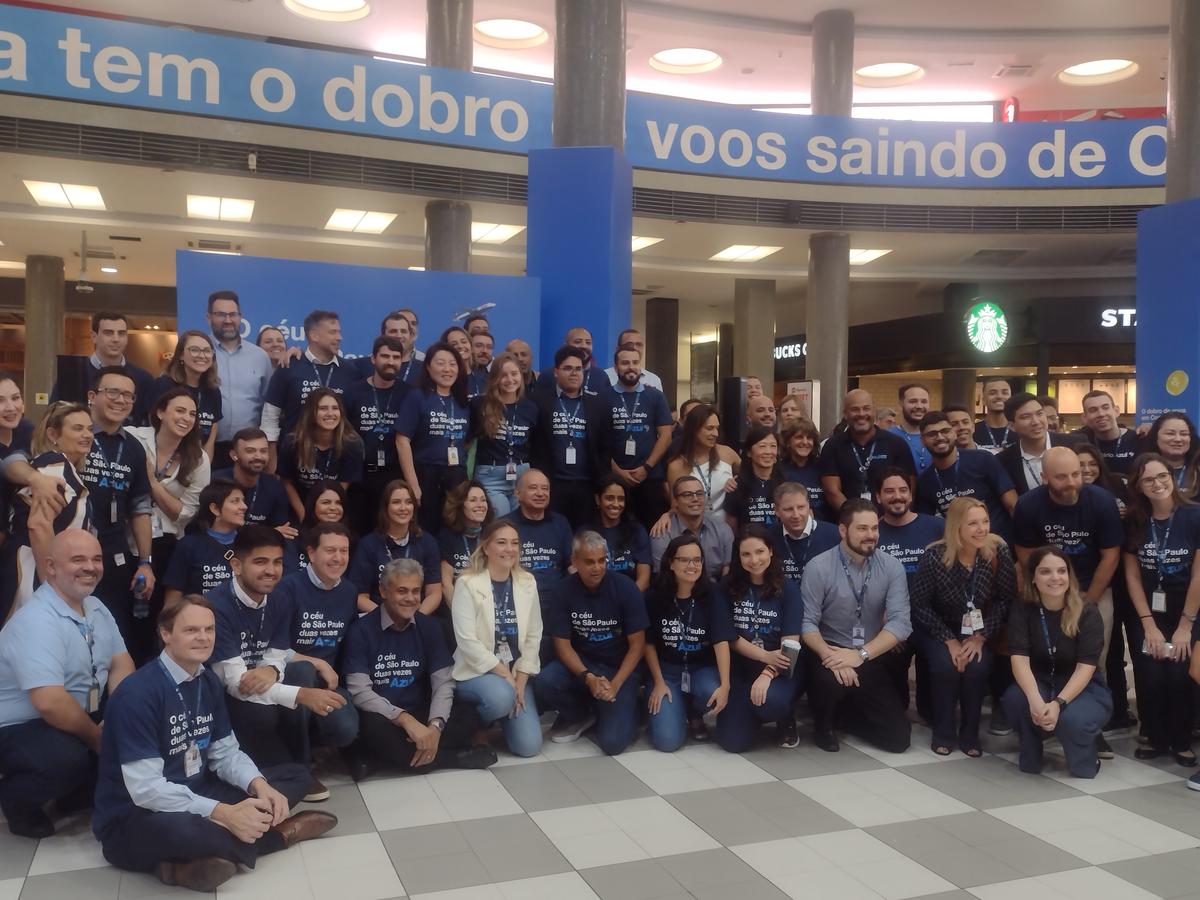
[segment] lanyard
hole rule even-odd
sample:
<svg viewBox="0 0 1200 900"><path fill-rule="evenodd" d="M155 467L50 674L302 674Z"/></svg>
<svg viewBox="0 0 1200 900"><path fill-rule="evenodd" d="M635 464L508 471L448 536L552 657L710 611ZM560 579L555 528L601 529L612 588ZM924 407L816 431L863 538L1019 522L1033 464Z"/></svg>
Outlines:
<svg viewBox="0 0 1200 900"><path fill-rule="evenodd" d="M952 490L957 491L959 471L959 465L961 461L961 455L957 455L954 463L952 467L954 479ZM934 473L941 491L945 491L946 487L943 481L941 472L935 464L931 466ZM944 512L943 508L941 511Z"/></svg>
<svg viewBox="0 0 1200 900"><path fill-rule="evenodd" d="M328 388L332 378L333 367L334 363L325 364L329 366L324 382L321 378L320 368L317 363L310 360L314 373L320 387L324 388Z"/></svg>
<svg viewBox="0 0 1200 900"><path fill-rule="evenodd" d="M983 561L977 550L976 557L967 581L967 609L972 610L976 608L974 601L978 587L979 573L984 566Z"/></svg>
<svg viewBox="0 0 1200 900"><path fill-rule="evenodd" d="M998 441L996 438L996 430L989 426L987 426L989 433L992 438L994 445L1001 447L1006 446L1010 436L1010 425L1004 425L1002 436Z"/></svg>
<svg viewBox="0 0 1200 900"><path fill-rule="evenodd" d="M398 375L397 381L407 382L412 363L415 359L411 358L408 362L404 363Z"/></svg>
<svg viewBox="0 0 1200 900"><path fill-rule="evenodd" d="M386 413L390 411L392 397L394 396L394 387L385 389L388 393L388 399L386 404L381 404L377 388L373 383L371 386L376 412L379 420L376 424L377 429L384 424L384 418Z"/></svg>
<svg viewBox="0 0 1200 900"><path fill-rule="evenodd" d="M626 397L629 392L623 393L621 397L622 406L626 413L627 417L624 430L628 431L634 417L637 413L640 405L641 391L633 391L635 401L631 411L626 402Z"/></svg>
<svg viewBox="0 0 1200 900"><path fill-rule="evenodd" d="M1034 487L1041 486L1043 482L1041 477L1038 472L1034 470L1031 459L1022 455L1022 460L1029 478L1033 483ZM1038 457L1039 461L1042 458Z"/></svg>
<svg viewBox="0 0 1200 900"><path fill-rule="evenodd" d="M193 741L191 712L181 690L180 686L174 679L160 657L158 662L162 671L174 688L183 710L182 722L185 730L185 742L189 744ZM194 706L195 714L198 724L202 694L202 679L196 676L196 698Z"/></svg>
<svg viewBox="0 0 1200 900"><path fill-rule="evenodd" d="M402 551L402 558L409 559L412 545L412 538L410 532L404 544L396 544ZM383 543L385 552L390 563L394 558L391 550L391 546L393 542L390 536L384 535Z"/></svg>
<svg viewBox="0 0 1200 900"><path fill-rule="evenodd" d="M1057 649L1056 644L1051 642L1044 607L1039 607L1039 613L1041 622L1041 626L1050 659L1050 688L1052 693L1055 689L1054 684L1056 665L1055 661Z"/></svg>
<svg viewBox="0 0 1200 900"><path fill-rule="evenodd" d="M1186 466L1183 466L1175 471L1175 480L1178 487L1182 488L1184 485L1184 481L1186 473Z"/></svg>
<svg viewBox="0 0 1200 900"><path fill-rule="evenodd" d="M317 448L314 457L314 473L320 477L316 480L327 480L329 477L330 468L332 464L334 448L332 446L324 450Z"/></svg>
<svg viewBox="0 0 1200 900"><path fill-rule="evenodd" d="M472 538L464 533L462 536L463 543L466 554L469 559L478 543L478 536L475 536L473 540L474 546L472 544Z"/></svg>
<svg viewBox="0 0 1200 900"><path fill-rule="evenodd" d="M798 539L794 539L787 535L785 530L784 534L785 544L789 557L797 569L797 577L802 573L809 557L811 546L810 536ZM794 553L793 546L800 543L804 543L804 553L802 559L797 561Z"/></svg>
<svg viewBox="0 0 1200 900"><path fill-rule="evenodd" d="M876 444L876 440L873 440L867 450L865 461L860 454L858 445L851 439L850 445L857 464L860 478L865 486L866 480L866 475L870 467Z"/></svg>
<svg viewBox="0 0 1200 900"><path fill-rule="evenodd" d="M502 620L507 620L509 611L511 611L515 622L515 606L513 602L513 590L511 576L505 583L504 588L498 591L493 582L493 597L496 605L495 620L495 635L496 643L507 642L508 636L502 632Z"/></svg>
<svg viewBox="0 0 1200 900"><path fill-rule="evenodd" d="M586 420L580 417L580 413L583 405L583 394L581 389L580 397L576 400L574 411L569 411L563 401L563 397L560 393L557 398L557 404L562 413L571 420L566 423L568 440L570 446L574 447L574 430L577 423L587 426Z"/></svg>
<svg viewBox="0 0 1200 900"><path fill-rule="evenodd" d="M254 510L259 488L261 482L256 482L253 488L247 488L240 485L244 498L247 503L247 509L245 515L245 519L248 523Z"/></svg>
<svg viewBox="0 0 1200 900"><path fill-rule="evenodd" d="M110 468L121 463L125 446L125 442L123 438L119 445L117 455L115 461L110 463L102 441L98 437L94 440L93 447L99 454L105 463L106 467Z"/></svg>
<svg viewBox="0 0 1200 900"><path fill-rule="evenodd" d="M453 427L456 423L457 404L453 397L448 395L444 397L435 391L434 394L438 399L442 407L443 412L447 418L445 439L452 443L462 437L457 428Z"/></svg>
<svg viewBox="0 0 1200 900"><path fill-rule="evenodd" d="M753 606L751 621L751 631L753 638L757 638L760 633L760 626L762 607L762 599L758 591L754 585L748 586L748 594Z"/></svg>
<svg viewBox="0 0 1200 900"><path fill-rule="evenodd" d="M160 467L156 465L154 473L156 481L161 482L167 478L177 457L177 450L171 453L164 466Z"/></svg>
<svg viewBox="0 0 1200 900"><path fill-rule="evenodd" d="M712 472L711 463L706 465L696 464L693 465L693 471L701 482L705 493L706 499L711 499L711 490ZM708 477L704 474L706 467L708 471Z"/></svg>
<svg viewBox="0 0 1200 900"><path fill-rule="evenodd" d="M1174 509L1167 520L1164 532L1160 540L1157 521L1151 518L1150 525L1152 530L1159 581L1161 586L1162 573L1165 566L1167 546L1175 513Z"/></svg>
<svg viewBox="0 0 1200 900"><path fill-rule="evenodd" d="M524 444L526 440L513 441L513 424L517 419L517 403L505 405L504 410L505 414L504 419L505 435L504 442L508 448L508 454L511 459L515 450ZM513 414L511 418L507 415L509 406L511 406Z"/></svg>
<svg viewBox="0 0 1200 900"><path fill-rule="evenodd" d="M89 655L89 662L93 684L98 684L98 676L94 656L94 625L86 620L83 623L73 619L72 620L84 641Z"/></svg>
<svg viewBox="0 0 1200 900"><path fill-rule="evenodd" d="M685 624L683 611L677 596L673 600L677 615L677 619L681 628L681 644L686 647L688 644L688 635L691 628L695 609L695 601L692 597L688 599L689 606ZM681 653L684 658L684 667L687 668L687 661L690 650L677 648L677 652Z"/></svg>
<svg viewBox="0 0 1200 900"><path fill-rule="evenodd" d="M838 551L839 560L856 602L856 616L860 627L862 622L862 610L868 587L871 568L869 558L864 562L864 575L861 589L856 589L852 579L848 563L843 552L839 546Z"/></svg>
<svg viewBox="0 0 1200 900"><path fill-rule="evenodd" d="M247 623L247 637L252 639L250 643L257 644L265 623L265 617L267 602L265 598L259 609L259 617L257 630L252 630L250 626L253 624L252 614L247 613L248 608L235 593L234 600L239 609L239 616L242 620L244 624Z"/></svg>

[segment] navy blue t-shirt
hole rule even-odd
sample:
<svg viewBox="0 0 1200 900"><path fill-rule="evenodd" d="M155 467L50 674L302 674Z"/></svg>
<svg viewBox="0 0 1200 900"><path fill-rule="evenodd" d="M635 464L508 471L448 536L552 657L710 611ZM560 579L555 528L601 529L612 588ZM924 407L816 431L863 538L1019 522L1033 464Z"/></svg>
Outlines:
<svg viewBox="0 0 1200 900"><path fill-rule="evenodd" d="M231 579L206 595L214 611L216 622L216 637L211 660L215 662L241 657L249 669L257 667L268 649L287 650L290 645L290 607L276 602L270 595L259 609L251 609L236 597Z"/></svg>
<svg viewBox="0 0 1200 900"><path fill-rule="evenodd" d="M440 551L436 542L427 532L416 535L410 531L407 542L403 545L377 532L372 532L361 539L355 549L348 576L360 593L368 594L374 602L380 603L379 580L383 568L394 559L412 559L421 563L424 573L424 584L441 584Z"/></svg>
<svg viewBox="0 0 1200 900"><path fill-rule="evenodd" d="M622 526L606 527L595 524L594 529L604 537L608 548L607 568L611 571L619 573L636 580L638 564L651 565L651 545L647 530L639 523L631 519ZM628 536L622 535L623 530Z"/></svg>
<svg viewBox="0 0 1200 900"><path fill-rule="evenodd" d="M176 685L163 663L156 659L128 676L114 692L105 709L92 827L95 835L102 840L112 824L136 808L128 792L121 767L144 759L162 759L163 777L172 784L185 785L194 791L204 783L216 779L208 771L208 752L211 745L232 733L224 698L224 689L216 675L204 668L195 679ZM200 753L200 770L190 778L186 777L185 754L193 741Z"/></svg>
<svg viewBox="0 0 1200 900"><path fill-rule="evenodd" d="M783 481L797 483L803 485L808 491L810 507L813 513L819 520L828 521L832 512L826 502L823 488L821 484L821 475L817 463L811 463L802 467L797 466L786 460L782 465Z"/></svg>
<svg viewBox="0 0 1200 900"><path fill-rule="evenodd" d="M499 424L494 438L487 435L483 427L483 397L477 397L471 401L472 433L476 435L476 465L505 466L511 460L518 465L529 462L531 437L538 420L539 413L537 405L527 397L522 397L514 404L505 404L503 418Z"/></svg>
<svg viewBox="0 0 1200 900"><path fill-rule="evenodd" d="M607 422L587 422L588 411L582 390L579 396L572 398L557 393L553 381L550 390L555 392L550 431L550 455L553 465L553 473L548 473L553 479L574 481L589 480L592 476L587 437L587 428L607 428ZM572 447L574 451L574 463L568 463L568 451Z"/></svg>
<svg viewBox="0 0 1200 900"><path fill-rule="evenodd" d="M993 532L1007 539L1011 538L1011 526L1008 514L1001 501L1001 495L1015 488L1010 478L993 454L984 450L959 449L956 464L943 471L932 465L918 476L916 488L917 492L914 509L921 513L944 516L952 500L961 496L974 497L987 506Z"/></svg>
<svg viewBox="0 0 1200 900"><path fill-rule="evenodd" d="M993 428L987 424L986 418L976 424L973 435L973 439L976 445L981 448L993 448L998 450L1017 442L1018 436L1008 424L999 428Z"/></svg>
<svg viewBox="0 0 1200 900"><path fill-rule="evenodd" d="M753 586L740 598L736 598L727 582L722 585L727 598L733 628L736 634L752 644L757 644L767 651L776 651L780 649L784 635L802 633L803 603L798 582L785 579L781 593L768 597L764 586ZM733 651L735 666L744 677L755 678L763 671L763 664Z"/></svg>
<svg viewBox="0 0 1200 900"><path fill-rule="evenodd" d="M367 471L376 471L381 468L396 467L398 462L394 433L396 421L405 396L413 389L398 379L390 388L377 388L366 380L355 382L342 397L348 420L363 441L365 467Z"/></svg>
<svg viewBox="0 0 1200 900"><path fill-rule="evenodd" d="M612 389L602 397L609 406L610 411L608 424L611 434L611 446L612 458L618 467L631 470L644 463L650 454L658 438L657 429L662 426L670 426L673 422L667 401L662 391L641 384L637 390L629 392ZM663 462L661 458L649 473L649 478L664 478ZM627 443L632 438L634 453L626 454Z"/></svg>
<svg viewBox="0 0 1200 900"><path fill-rule="evenodd" d="M232 541L224 545L205 531L186 534L175 546L163 579L164 586L178 590L185 594L206 594L233 577L230 562L233 556Z"/></svg>
<svg viewBox="0 0 1200 900"><path fill-rule="evenodd" d="M453 396L441 396L436 391L412 390L404 399L394 426L395 432L410 438L414 463L425 465L449 465L449 447L456 447L459 465L466 466L466 445L468 438L469 410L457 402Z"/></svg>
<svg viewBox="0 0 1200 900"><path fill-rule="evenodd" d="M919 565L928 545L943 538L945 522L939 517L918 513L916 518L906 525L898 527L889 524L881 517L879 523L879 537L877 549L899 560L904 567L910 590Z"/></svg>
<svg viewBox="0 0 1200 900"><path fill-rule="evenodd" d="M1062 506L1052 501L1048 486L1042 485L1024 494L1018 501L1014 515L1014 537L1017 546L1032 549L1048 544L1059 547L1070 559L1082 592L1088 589L1099 563L1102 549L1122 547L1124 535L1115 497L1108 491L1095 485L1083 484L1077 503L1070 506Z"/></svg>
<svg viewBox="0 0 1200 900"><path fill-rule="evenodd" d="M748 467L744 466L737 479L738 483L737 489L727 495L722 508L723 512L737 519L739 529L751 523L768 527L777 521L774 502L774 492L780 483L777 477L766 479L758 478Z"/></svg>
<svg viewBox="0 0 1200 900"><path fill-rule="evenodd" d="M592 662L619 667L628 649L628 636L646 629L649 624L641 591L630 580L608 572L594 591L589 591L576 573L568 576L560 583L546 615L546 631L551 637L568 639L585 664Z"/></svg>
<svg viewBox="0 0 1200 900"><path fill-rule="evenodd" d="M431 674L452 665L441 627L436 622L418 612L408 627L401 631L391 628L383 631L381 610L377 609L353 621L345 642L342 670L344 675L365 674L370 677L374 691L394 706L421 717L428 709L432 697Z"/></svg>
<svg viewBox="0 0 1200 900"><path fill-rule="evenodd" d="M829 523L817 521L810 536L794 539L787 535L781 522L776 522L770 531L775 553L781 556L785 578L792 582L799 583L806 565L809 560L840 544L840 534L837 527Z"/></svg>
<svg viewBox="0 0 1200 900"><path fill-rule="evenodd" d="M655 647L660 662L692 669L715 665L714 642L732 641L735 636L727 600L719 586L713 585L706 601L680 600L653 589L646 594L646 605L650 624L647 630L647 641Z"/></svg>
<svg viewBox="0 0 1200 900"><path fill-rule="evenodd" d="M1168 519L1151 521L1141 542L1132 549L1138 559L1144 591L1149 602L1153 591L1161 589L1171 593L1184 594L1190 585L1197 549L1200 545L1200 506L1179 506Z"/></svg>
<svg viewBox="0 0 1200 900"><path fill-rule="evenodd" d="M261 473L255 487L247 487L238 483L244 497L247 507L245 518L246 524L263 524L274 527L287 523L291 517L291 510L285 489L276 476L266 473ZM223 479L236 482L232 467L212 473L212 480Z"/></svg>
<svg viewBox="0 0 1200 900"><path fill-rule="evenodd" d="M569 566L572 553L573 534L566 517L547 509L544 518L539 521L527 519L518 508L502 518L514 522L521 542L520 559L522 565L534 575L537 584L541 608L547 609L552 600L555 588L564 576Z"/></svg>
<svg viewBox="0 0 1200 900"><path fill-rule="evenodd" d="M357 587L344 577L334 588L326 590L314 584L306 569L285 576L271 595L271 601L291 609L290 628L291 648L304 655L324 660L336 669L340 648L349 628L357 616Z"/></svg>
<svg viewBox="0 0 1200 900"><path fill-rule="evenodd" d="M323 387L328 388L341 396L353 384L355 378L350 366L343 366L341 359L322 365L302 356L290 362L288 367L275 369L268 384L265 401L281 410L280 422L282 435L288 433L294 429L305 401L313 390Z"/></svg>
<svg viewBox="0 0 1200 900"><path fill-rule="evenodd" d="M292 435L287 435L279 445L277 471L280 478L294 482L302 496L314 485L323 480L353 483L361 480L363 469L363 443L358 440L346 440L343 445L343 451L340 457L336 455L334 446L322 450L314 449L312 467L301 465Z"/></svg>
<svg viewBox="0 0 1200 900"><path fill-rule="evenodd" d="M164 373L152 382L151 392L145 403L146 410L154 410L159 398L165 393L178 387L186 387L197 405L197 423L203 440L207 440L211 431L223 417L220 388L191 387L185 384L181 385Z"/></svg>
<svg viewBox="0 0 1200 900"><path fill-rule="evenodd" d="M1135 430L1127 429L1122 432L1117 439L1108 441L1102 440L1093 435L1095 444L1104 457L1110 470L1126 477L1131 471L1133 460L1137 454L1138 436Z"/></svg>
<svg viewBox="0 0 1200 900"><path fill-rule="evenodd" d="M342 363L353 376L355 383L360 382L375 374L375 368L370 354L350 359L343 358ZM396 381L412 386L419 385L422 379L423 371L423 363L414 356L407 362L400 364L396 377Z"/></svg>
<svg viewBox="0 0 1200 900"><path fill-rule="evenodd" d="M864 445L855 442L848 431L830 436L822 450L819 462L821 476L836 476L840 479L842 493L847 499L870 496L875 479L884 468L893 466L915 474L913 457L904 439L892 432L877 428L873 439Z"/></svg>
<svg viewBox="0 0 1200 900"><path fill-rule="evenodd" d="M129 522L131 502L139 498L148 498L150 493L145 451L138 440L123 429L114 434L96 430L91 450L79 474L82 482L88 487L93 526L106 558L121 553L129 560L131 555L126 537L126 529Z"/></svg>
<svg viewBox="0 0 1200 900"><path fill-rule="evenodd" d="M456 577L462 574L466 567L472 554L478 545L479 537L478 532L473 536L457 532L447 526L439 532L438 541L441 560L450 564Z"/></svg>

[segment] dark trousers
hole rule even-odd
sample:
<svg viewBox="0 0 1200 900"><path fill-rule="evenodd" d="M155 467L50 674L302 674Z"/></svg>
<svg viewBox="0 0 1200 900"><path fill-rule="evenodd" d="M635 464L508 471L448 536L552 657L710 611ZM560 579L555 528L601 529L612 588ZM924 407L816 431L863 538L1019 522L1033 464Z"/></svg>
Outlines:
<svg viewBox="0 0 1200 900"><path fill-rule="evenodd" d="M103 575L94 592L113 616L123 639L127 645L137 645L137 636L134 629L133 607L134 599L131 586L136 567L136 561L128 550L122 551L125 561L123 565L116 565L114 553L106 550L104 554L104 568Z"/></svg>
<svg viewBox="0 0 1200 900"><path fill-rule="evenodd" d="M595 742L606 755L615 755L624 751L632 741L635 733L638 696L641 679L636 669L621 686L614 701L606 702L595 700L582 680L572 675L558 659L543 666L540 674L532 682L539 709L557 711L565 722L579 722L592 713L596 716ZM616 674L617 667L591 660L583 660L592 672L610 679Z"/></svg>
<svg viewBox="0 0 1200 900"><path fill-rule="evenodd" d="M670 506L666 493L665 480L661 478L648 478L640 484L628 489L629 507L635 518L648 530L652 527L663 514L668 511Z"/></svg>
<svg viewBox="0 0 1200 900"><path fill-rule="evenodd" d="M1099 769L1096 742L1111 714L1112 703L1108 688L1097 676L1061 713L1054 733L1062 744L1070 774L1080 778L1094 778ZM1032 722L1028 699L1018 684L1014 683L1006 692L1003 698L1004 709L1020 740L1019 768L1024 772L1036 774L1041 772L1043 760L1043 740L1047 733ZM1050 683L1039 680L1038 685L1043 697L1052 696Z"/></svg>
<svg viewBox="0 0 1200 900"><path fill-rule="evenodd" d="M417 748L404 729L378 713L361 712L360 738L357 746L364 752L387 765L406 770L414 769L410 763ZM433 762L416 770L422 773L435 769L456 767L459 753L467 748L473 735L485 726L473 704L455 702L444 731L439 741L438 750ZM428 723L428 710L407 710L424 724Z"/></svg>
<svg viewBox="0 0 1200 900"><path fill-rule="evenodd" d="M1138 709L1150 746L1160 751L1186 752L1192 745L1193 694L1188 661L1156 660L1141 651L1146 636L1141 622L1135 616L1128 633L1137 687ZM1153 613L1156 624L1169 641L1183 605L1182 595L1178 598L1168 597L1167 613Z"/></svg>
<svg viewBox="0 0 1200 900"><path fill-rule="evenodd" d="M352 703L348 690L340 685L335 691L347 701L345 705L324 716L309 713L309 727L301 738L302 742L300 761L309 761L313 745L340 748L349 747L357 737L360 723L358 710ZM286 669L285 683L302 687L326 687L314 668L309 662L291 662Z"/></svg>
<svg viewBox="0 0 1200 900"><path fill-rule="evenodd" d="M367 535L377 528L380 506L384 496L384 490L389 483L403 477L398 465L372 471L364 471L361 482L351 483L348 492L349 514L352 526L358 535Z"/></svg>
<svg viewBox="0 0 1200 900"><path fill-rule="evenodd" d="M1137 625L1137 615L1122 578L1116 577L1112 582L1114 613L1112 632L1105 664L1105 676L1112 695L1114 717L1124 718L1129 714L1128 683L1125 666L1126 642L1127 637L1134 668L1135 689L1140 702L1144 689L1139 680L1137 658L1140 653L1141 641L1133 639L1133 630Z"/></svg>
<svg viewBox="0 0 1200 900"><path fill-rule="evenodd" d="M591 481L555 479L551 485L550 505L552 510L566 516L574 532L592 521L597 515L594 486Z"/></svg>
<svg viewBox="0 0 1200 900"><path fill-rule="evenodd" d="M258 856L284 849L283 837L272 829L254 843L245 843L234 836L230 831L207 818L187 812L159 812L138 808L109 825L99 837L105 859L116 868L135 871L154 871L161 862L182 862L211 857L221 858L253 868ZM307 768L299 765L283 765L263 769L262 774L269 784L285 796L291 808L301 801L311 780ZM233 805L244 801L248 794L210 774L202 784L191 789L198 795Z"/></svg>
<svg viewBox="0 0 1200 900"><path fill-rule="evenodd" d="M232 441L217 441L214 445L214 453L211 462L211 471L217 471L223 469L230 468L234 465L230 455L232 448Z"/></svg>
<svg viewBox="0 0 1200 900"><path fill-rule="evenodd" d="M978 749L982 701L987 692L992 659L992 653L985 644L980 661L971 661L961 673L955 668L946 644L922 631L915 629L909 639L928 674L930 693L930 722L933 733L933 746L950 747L957 745L961 750ZM955 720L956 710L960 716L956 739Z"/></svg>
<svg viewBox="0 0 1200 900"><path fill-rule="evenodd" d="M299 704L293 709L278 705L249 702L227 695L226 700L231 725L241 747L260 769L283 765L299 763L307 766L311 759L310 721L313 717L310 711ZM284 683L308 687L315 683L315 673L310 663L297 662L286 666Z"/></svg>
<svg viewBox="0 0 1200 900"><path fill-rule="evenodd" d="M22 723L0 728L0 772L4 776L0 781L0 809L10 822L38 814L47 802L63 798L94 783L96 768L95 758L86 745L77 738L48 724L41 717Z"/></svg>
<svg viewBox="0 0 1200 900"><path fill-rule="evenodd" d="M803 682L804 670L802 669L793 677L787 673L778 675L769 685L764 703L758 706L753 704L750 695L752 680L736 674L732 677L727 705L717 718L715 736L717 743L727 752L742 753L752 749L761 726L765 723L785 721L793 716L793 705Z"/></svg>
<svg viewBox="0 0 1200 900"><path fill-rule="evenodd" d="M866 661L855 670L859 679L859 687L846 687L838 683L831 670L825 668L816 654L805 653L808 663L808 698L817 732L832 732L835 724L863 740L888 752L901 753L908 749L911 739L911 728L900 697L896 694L894 673L888 669L887 656Z"/></svg>
<svg viewBox="0 0 1200 900"><path fill-rule="evenodd" d="M442 464L415 463L415 469L422 496L418 513L418 521L423 530L435 535L439 532L442 526L443 506L448 492L467 479L466 469L465 465L450 466Z"/></svg>

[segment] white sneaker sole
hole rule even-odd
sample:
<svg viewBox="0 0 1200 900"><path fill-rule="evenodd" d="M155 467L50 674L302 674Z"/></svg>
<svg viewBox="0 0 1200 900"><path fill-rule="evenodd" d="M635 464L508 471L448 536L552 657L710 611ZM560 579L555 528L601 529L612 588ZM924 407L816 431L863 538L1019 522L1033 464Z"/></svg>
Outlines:
<svg viewBox="0 0 1200 900"><path fill-rule="evenodd" d="M585 732L595 725L596 721L595 717L588 717L579 723L569 731L551 735L550 739L552 743L563 744L572 743L580 739Z"/></svg>

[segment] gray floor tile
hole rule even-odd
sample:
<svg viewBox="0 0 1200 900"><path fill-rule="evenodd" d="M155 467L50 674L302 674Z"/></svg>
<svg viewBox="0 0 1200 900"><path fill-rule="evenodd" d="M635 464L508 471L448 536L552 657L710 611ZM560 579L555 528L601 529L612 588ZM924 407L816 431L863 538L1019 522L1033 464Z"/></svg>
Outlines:
<svg viewBox="0 0 1200 900"><path fill-rule="evenodd" d="M1195 894L1200 883L1200 849L1190 849L1102 865L1103 869L1139 887L1165 898L1175 898Z"/></svg>
<svg viewBox="0 0 1200 900"><path fill-rule="evenodd" d="M43 875L27 878L20 894L21 900L62 900L67 897L73 900L117 900L121 874L118 870L111 868L93 869Z"/></svg>
<svg viewBox="0 0 1200 900"><path fill-rule="evenodd" d="M1200 837L1200 796L1189 790L1180 782L1109 792L1098 795L1104 801L1144 816L1152 820L1195 837Z"/></svg>
<svg viewBox="0 0 1200 900"><path fill-rule="evenodd" d="M446 823L409 828L389 830L379 832L382 841L393 861L414 859L458 852L469 852L471 847L455 823Z"/></svg>
<svg viewBox="0 0 1200 900"><path fill-rule="evenodd" d="M118 900L188 900L188 898L209 898L215 900L215 893L198 893L185 888L164 885L154 874L134 872L121 872L118 893Z"/></svg>
<svg viewBox="0 0 1200 900"><path fill-rule="evenodd" d="M756 875L755 880L716 885L702 885L689 890L686 896L700 900L729 900L733 898L740 900L785 900L789 896L760 875Z"/></svg>
<svg viewBox="0 0 1200 900"><path fill-rule="evenodd" d="M655 792L611 757L591 757L587 758L557 761L555 766L593 803L633 799L655 795Z"/></svg>
<svg viewBox="0 0 1200 900"><path fill-rule="evenodd" d="M811 733L801 727L800 734L801 745L796 748L788 749L773 747L763 748L744 754L745 758L780 780L786 780L888 768L885 764L844 743L838 753L826 753L811 743Z"/></svg>
<svg viewBox="0 0 1200 900"><path fill-rule="evenodd" d="M470 850L437 856L401 860L391 859L404 887L412 894L429 893L488 884L492 879L480 860Z"/></svg>
<svg viewBox="0 0 1200 900"><path fill-rule="evenodd" d="M741 896L729 889L730 885L765 881L759 873L728 849L721 849L676 855L660 858L659 862L686 891L698 896L702 892L709 892L713 887L726 888L725 897Z"/></svg>
<svg viewBox="0 0 1200 900"><path fill-rule="evenodd" d="M8 832L6 827L0 826L0 880L23 877L27 874L37 847L37 841L32 839L17 837Z"/></svg>
<svg viewBox="0 0 1200 900"><path fill-rule="evenodd" d="M999 841L984 848L994 859L1019 871L1022 877L1031 877L1085 867L1089 865L1086 861L1029 834L1009 840Z"/></svg>
<svg viewBox="0 0 1200 900"><path fill-rule="evenodd" d="M356 785L352 783L346 785L330 786L331 797L326 801L318 803L300 803L298 810L315 810L330 813L338 817L338 826L331 832L331 836L340 836L371 833L375 831L375 825Z"/></svg>
<svg viewBox="0 0 1200 900"><path fill-rule="evenodd" d="M761 783L734 787L725 789L732 797L756 811L763 817L781 829L786 836L799 836L851 829L853 825L824 806L799 793L775 783ZM736 841L732 843L746 843L743 841Z"/></svg>
<svg viewBox="0 0 1200 900"><path fill-rule="evenodd" d="M585 869L579 872L595 893L603 900L653 900L680 895L690 896L662 865L659 860L651 859Z"/></svg>
<svg viewBox="0 0 1200 900"><path fill-rule="evenodd" d="M1020 804L1081 796L1075 789L1051 779L1021 773L1017 767L997 757L985 757L978 759L967 759L904 767L905 774L962 802L981 810Z"/></svg>
<svg viewBox="0 0 1200 900"><path fill-rule="evenodd" d="M964 888L1013 880L1021 876L1018 870L997 861L984 849L970 845L955 835L927 821L920 820L865 829L872 835L955 885ZM947 818L967 819L967 815Z"/></svg>
<svg viewBox="0 0 1200 900"><path fill-rule="evenodd" d="M964 890L958 890L913 898L909 900L977 900L976 896Z"/></svg>
<svg viewBox="0 0 1200 900"><path fill-rule="evenodd" d="M572 871L572 867L536 824L525 814L461 822L458 826L493 882L502 882Z"/></svg>
<svg viewBox="0 0 1200 900"><path fill-rule="evenodd" d="M497 767L492 773L527 813L566 807L585 805L591 802L588 798L553 762Z"/></svg>
<svg viewBox="0 0 1200 900"><path fill-rule="evenodd" d="M732 845L764 842L789 836L782 827L738 799L728 790L715 789L669 795L665 799L672 805L717 841L727 846Z"/></svg>

